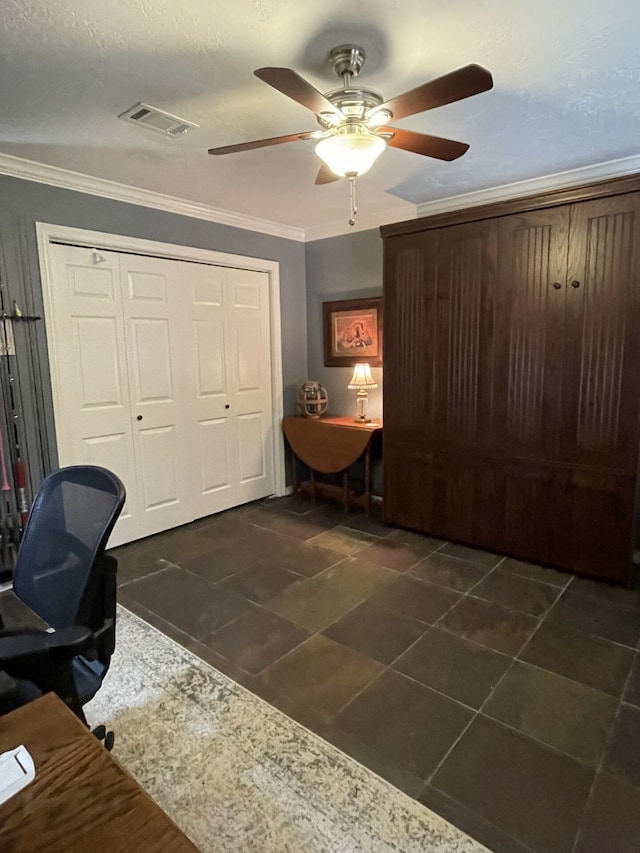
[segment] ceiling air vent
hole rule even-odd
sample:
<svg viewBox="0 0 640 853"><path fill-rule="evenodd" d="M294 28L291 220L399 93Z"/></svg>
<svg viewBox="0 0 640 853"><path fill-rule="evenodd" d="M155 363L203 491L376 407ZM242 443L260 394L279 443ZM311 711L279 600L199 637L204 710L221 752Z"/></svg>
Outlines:
<svg viewBox="0 0 640 853"><path fill-rule="evenodd" d="M123 120L134 123L159 133L175 137L183 135L192 127L200 127L198 125L143 103L137 103L117 117Z"/></svg>

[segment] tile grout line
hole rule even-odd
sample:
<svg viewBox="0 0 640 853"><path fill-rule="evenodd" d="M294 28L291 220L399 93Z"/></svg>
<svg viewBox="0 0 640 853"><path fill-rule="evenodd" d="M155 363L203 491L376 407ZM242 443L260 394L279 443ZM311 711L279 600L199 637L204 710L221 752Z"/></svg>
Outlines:
<svg viewBox="0 0 640 853"><path fill-rule="evenodd" d="M390 671L399 676L406 677L423 688L432 689L414 679L411 679L410 676L405 676L404 674L392 669L394 663L419 642L435 627L435 623L425 623L427 629L409 646L398 655L388 664L383 664L384 668L371 682L360 690L343 705L335 715L335 719L340 714L359 696L364 692L364 690L371 686L385 674ZM451 697L444 697L451 701L452 701L465 707L464 703L460 703ZM457 600L448 608L447 612L455 606L458 602ZM397 612L387 608L383 608L391 611L389 612ZM438 693L440 691L434 690L433 692ZM438 694L444 696L446 694ZM420 620L415 620L419 622Z"/></svg>
<svg viewBox="0 0 640 853"><path fill-rule="evenodd" d="M503 674L498 680L486 698L476 710L468 723L459 734L428 777L426 778L423 790L431 783L434 777L448 758L472 724L480 715L481 711L485 706L497 688L511 670L516 660L513 659Z"/></svg>
<svg viewBox="0 0 640 853"><path fill-rule="evenodd" d="M603 772L603 768L619 717L621 713L624 700L637 660L634 660L626 679L620 696L616 713L612 722L608 737L603 750L600 761L595 769L593 778L588 795L586 799L581 818L572 849L572 853L578 853L578 845L581 840L585 821L588 810L593 798L596 785L598 780Z"/></svg>
<svg viewBox="0 0 640 853"><path fill-rule="evenodd" d="M451 754L454 749L475 720L479 717L489 701L495 693L499 686L509 673L514 667L519 655L528 644L539 629L542 623L555 604L555 602L543 617L537 617L538 624L530 636L525 642L519 652L515 655L511 656L511 662L502 675L497 681L485 699L475 711L468 723L463 729L431 773L427 778L424 785L423 790L431 783L434 777ZM461 598L450 610L464 599L469 596L473 589L477 586L496 570L506 558L505 556L480 580L466 591ZM433 627L439 627L439 622L446 616L446 612L435 622ZM556 601L560 599L563 589L558 594ZM489 648L477 643L473 643L482 648ZM455 636L459 636L451 632L447 632ZM467 642L474 642L468 639ZM490 650L496 652L494 648ZM487 715L483 715L490 719ZM515 729L513 731L519 731ZM519 734L525 734L521 732Z"/></svg>

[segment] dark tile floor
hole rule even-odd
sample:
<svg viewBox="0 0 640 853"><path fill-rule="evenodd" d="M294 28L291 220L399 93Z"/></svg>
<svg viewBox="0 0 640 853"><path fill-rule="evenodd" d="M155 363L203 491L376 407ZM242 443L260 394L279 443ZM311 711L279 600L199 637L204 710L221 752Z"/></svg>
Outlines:
<svg viewBox="0 0 640 853"><path fill-rule="evenodd" d="M315 505L298 496L255 503L118 549L121 603L212 664L496 851L550 853L637 853L640 846L640 593L610 587L549 569L397 529L359 514L345 516L337 505Z"/></svg>

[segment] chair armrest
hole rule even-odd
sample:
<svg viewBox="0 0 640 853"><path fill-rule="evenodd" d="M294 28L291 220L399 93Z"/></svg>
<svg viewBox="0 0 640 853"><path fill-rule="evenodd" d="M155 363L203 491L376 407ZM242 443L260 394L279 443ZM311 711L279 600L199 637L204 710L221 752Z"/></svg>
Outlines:
<svg viewBox="0 0 640 853"><path fill-rule="evenodd" d="M92 632L84 626L71 626L51 633L29 629L21 629L9 630L0 632L0 667L44 656L56 659L72 658L91 649L93 642Z"/></svg>
<svg viewBox="0 0 640 853"><path fill-rule="evenodd" d="M0 667L26 660L49 655L49 648L46 640L47 636L46 632L23 629L17 629L0 632Z"/></svg>
<svg viewBox="0 0 640 853"><path fill-rule="evenodd" d="M73 657L83 654L91 649L94 641L92 631L88 628L84 626L70 626L51 633L45 633L46 642L51 654L51 657L56 659Z"/></svg>

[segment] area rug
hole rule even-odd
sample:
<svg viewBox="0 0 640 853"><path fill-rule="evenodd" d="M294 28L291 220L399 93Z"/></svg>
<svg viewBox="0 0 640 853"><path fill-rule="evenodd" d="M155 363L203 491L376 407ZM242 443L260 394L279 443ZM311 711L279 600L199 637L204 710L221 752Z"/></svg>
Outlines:
<svg viewBox="0 0 640 853"><path fill-rule="evenodd" d="M117 733L114 755L203 852L240 851L244 853L355 853L386 853L390 851L454 853L482 853L486 848L207 664L128 611L119 606L116 654L102 688L86 709L90 725L105 723Z"/></svg>

